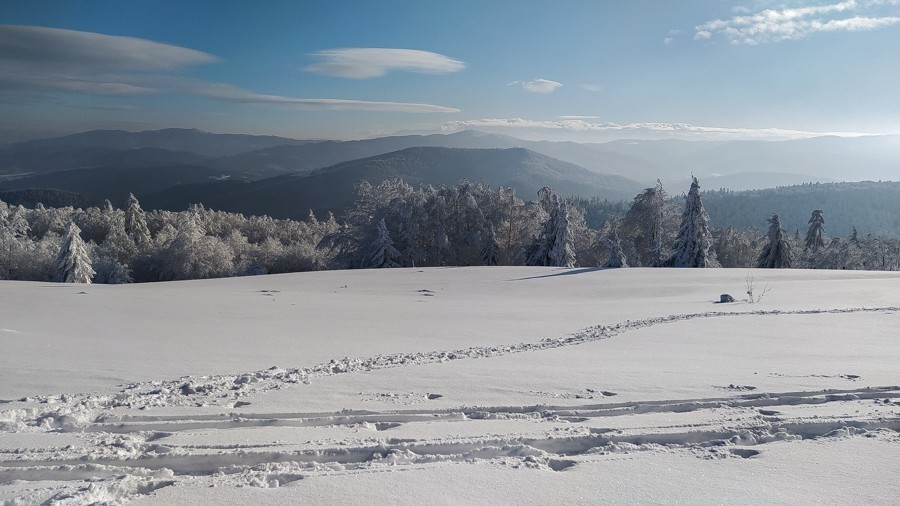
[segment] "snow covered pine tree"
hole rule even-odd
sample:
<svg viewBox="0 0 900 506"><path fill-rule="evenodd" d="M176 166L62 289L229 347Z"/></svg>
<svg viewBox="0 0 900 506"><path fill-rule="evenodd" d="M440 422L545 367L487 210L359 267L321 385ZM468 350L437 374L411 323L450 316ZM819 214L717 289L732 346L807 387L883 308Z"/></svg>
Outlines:
<svg viewBox="0 0 900 506"><path fill-rule="evenodd" d="M715 254L711 249L712 244L709 226L709 217L703 206L699 190L700 186L697 178L692 176L692 183L686 200L678 235L675 244L675 252L668 263L675 267L718 267L719 265L715 258Z"/></svg>
<svg viewBox="0 0 900 506"><path fill-rule="evenodd" d="M609 247L609 257L605 266L609 268L628 268L627 258L622 248L621 242L618 233L618 222L614 220L610 227L610 231L607 240Z"/></svg>
<svg viewBox="0 0 900 506"><path fill-rule="evenodd" d="M499 248L497 244L495 230L493 224L490 224L485 235L482 240L481 254L483 265L490 266L497 266L499 263Z"/></svg>
<svg viewBox="0 0 900 506"><path fill-rule="evenodd" d="M399 261L400 255L399 251L395 248L388 232L385 220L382 218L379 222L376 229L375 239L372 244L372 249L369 255L364 259L363 268L392 268L401 267Z"/></svg>
<svg viewBox="0 0 900 506"><path fill-rule="evenodd" d="M790 245L787 241L784 235L784 231L781 227L778 215L774 214L768 221L770 227L767 234L768 242L764 247L757 260L757 267L762 268L790 268L792 260Z"/></svg>
<svg viewBox="0 0 900 506"><path fill-rule="evenodd" d="M145 214L140 205L138 200L134 195L130 193L128 203L125 212L125 232L134 242L139 249L144 249L151 243L151 236L147 226Z"/></svg>
<svg viewBox="0 0 900 506"><path fill-rule="evenodd" d="M69 221L56 263L56 275L58 281L66 283L83 283L90 284L95 272L92 268L91 260L84 243L80 236L80 230L74 222Z"/></svg>
<svg viewBox="0 0 900 506"><path fill-rule="evenodd" d="M526 250L526 266L542 266L571 267L575 265L576 261L574 250L574 234L570 222L568 206L564 198L560 198L548 188L544 187L539 193L548 212L548 218L543 224L540 236L534 238Z"/></svg>
<svg viewBox="0 0 900 506"><path fill-rule="evenodd" d="M805 249L815 252L824 247L824 241L823 237L825 221L824 218L824 211L820 210L814 210L808 222L810 225L805 240Z"/></svg>

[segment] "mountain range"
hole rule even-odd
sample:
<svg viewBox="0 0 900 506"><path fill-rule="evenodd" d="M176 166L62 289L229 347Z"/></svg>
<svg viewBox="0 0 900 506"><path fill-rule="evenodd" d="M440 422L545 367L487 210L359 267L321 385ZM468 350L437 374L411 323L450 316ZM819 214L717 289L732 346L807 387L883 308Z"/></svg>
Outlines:
<svg viewBox="0 0 900 506"><path fill-rule="evenodd" d="M620 176L603 175L523 148L491 149L475 149L432 147L415 147L342 163L307 173L288 174L249 182L226 181L181 186L144 196L142 200L152 207L168 209L183 209L193 202L202 202L213 209L290 218L304 218L310 208L318 214L327 211L339 212L349 207L355 199L357 182L364 180L376 185L387 179L400 178L415 186L420 184L453 185L464 179L474 182L484 182L493 187L501 186L512 187L525 199L531 200L542 186L549 186L564 194L599 195L618 200L632 198L643 186Z"/></svg>
<svg viewBox="0 0 900 506"><path fill-rule="evenodd" d="M853 138L826 137L785 141L724 141L622 140L596 144L568 142L532 141L468 130L451 134L390 136L356 141L300 140L271 136L216 134L182 128L137 132L102 130L16 143L0 149L0 190L53 189L121 204L131 191L150 207L180 209L191 203L202 203L211 208L284 217L304 217L309 209L340 212L353 201L355 183L364 178L373 184L398 176L413 184L454 184L462 179L514 187L524 199L530 199L541 186L550 186L565 194L627 200L659 178L674 195L689 184L691 174L700 178L704 188L740 190L839 180L891 180L900 178L900 136L876 136Z"/></svg>

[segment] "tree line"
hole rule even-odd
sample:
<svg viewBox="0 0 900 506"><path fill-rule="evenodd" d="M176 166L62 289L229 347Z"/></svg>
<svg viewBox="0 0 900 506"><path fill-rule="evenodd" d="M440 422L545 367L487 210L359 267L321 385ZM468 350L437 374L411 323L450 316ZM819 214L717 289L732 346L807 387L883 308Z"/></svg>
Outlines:
<svg viewBox="0 0 900 506"><path fill-rule="evenodd" d="M766 234L755 228L713 228L695 177L682 205L670 198L660 183L639 193L630 204L579 200L559 195L549 188L542 189L534 200L524 201L513 189L463 181L453 186L422 185L418 189L397 178L374 186L364 181L358 184L356 201L340 221L330 214L322 220L311 213L306 220L283 220L210 210L199 204L181 212L143 210L132 194L123 210L108 203L101 207L46 207L39 203L31 208L0 203L0 279L108 283L149 282L349 268L503 265L633 267L726 267L862 269L900 270L900 240L853 232L849 237L828 237L824 210L812 210L805 237L782 230L778 215L769 216ZM598 227L587 223L601 218Z"/></svg>

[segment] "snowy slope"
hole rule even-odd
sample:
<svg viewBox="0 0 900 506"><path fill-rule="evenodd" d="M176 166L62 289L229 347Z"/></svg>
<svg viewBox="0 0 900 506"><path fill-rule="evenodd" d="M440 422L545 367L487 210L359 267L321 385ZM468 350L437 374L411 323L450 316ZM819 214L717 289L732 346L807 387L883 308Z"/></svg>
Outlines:
<svg viewBox="0 0 900 506"><path fill-rule="evenodd" d="M0 281L0 501L11 504L97 502L259 504L311 502L344 503L632 503L636 502L743 503L853 502L890 503L900 496L900 469L895 464L900 436L900 275L889 273L816 271L755 271L756 293L771 288L758 303L716 304L721 292L744 298L747 271L660 269L445 268L326 272L138 285L71 285Z"/></svg>

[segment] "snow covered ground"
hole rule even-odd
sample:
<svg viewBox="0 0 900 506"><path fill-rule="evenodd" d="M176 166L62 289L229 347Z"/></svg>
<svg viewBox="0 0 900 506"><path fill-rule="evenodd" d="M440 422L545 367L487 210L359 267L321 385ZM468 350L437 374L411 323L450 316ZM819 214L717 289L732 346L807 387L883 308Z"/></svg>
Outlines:
<svg viewBox="0 0 900 506"><path fill-rule="evenodd" d="M516 267L342 271L122 286L0 282L0 500L4 504L160 503L263 504L318 502L333 504L414 503L869 503L896 504L900 487L900 274L880 272L754 271L757 295L770 288L758 303L716 304L722 292L744 300L747 271L712 269L565 269Z"/></svg>

